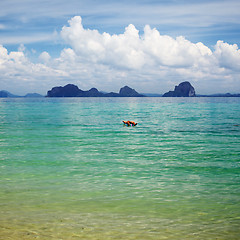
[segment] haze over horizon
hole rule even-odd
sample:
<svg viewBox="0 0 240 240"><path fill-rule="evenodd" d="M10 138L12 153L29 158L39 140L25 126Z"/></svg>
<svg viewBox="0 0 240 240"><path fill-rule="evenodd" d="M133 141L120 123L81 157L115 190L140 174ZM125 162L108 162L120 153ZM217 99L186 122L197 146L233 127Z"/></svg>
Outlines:
<svg viewBox="0 0 240 240"><path fill-rule="evenodd" d="M197 2L192 0L186 1L124 1L120 2L115 0L103 1L96 1L54 0L50 2L44 0L36 1L24 0L20 2L16 0L9 1L3 0L0 3L0 90L6 90L17 95L23 95L30 92L36 92L43 95L54 86L62 86L71 83L86 91L95 86L99 91L116 92L123 86L127 85L142 93L164 93L172 89L181 82L190 81L198 94L227 93L225 92L240 93L240 52L239 48L240 40L240 2L235 0L225 1L205 1Z"/></svg>

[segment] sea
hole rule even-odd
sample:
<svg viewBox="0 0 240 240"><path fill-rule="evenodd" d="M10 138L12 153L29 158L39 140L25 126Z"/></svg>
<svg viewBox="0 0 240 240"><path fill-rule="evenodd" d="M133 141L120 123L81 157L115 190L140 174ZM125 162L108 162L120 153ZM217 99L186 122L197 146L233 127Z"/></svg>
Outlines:
<svg viewBox="0 0 240 240"><path fill-rule="evenodd" d="M101 240L119 239L126 240L159 240L164 239L177 240L194 239L211 240L240 240L240 98L156 98L146 97L140 98L14 98L0 99L0 240L31 240L35 239L46 240L68 240L72 239ZM137 126L124 127L123 120L137 121Z"/></svg>

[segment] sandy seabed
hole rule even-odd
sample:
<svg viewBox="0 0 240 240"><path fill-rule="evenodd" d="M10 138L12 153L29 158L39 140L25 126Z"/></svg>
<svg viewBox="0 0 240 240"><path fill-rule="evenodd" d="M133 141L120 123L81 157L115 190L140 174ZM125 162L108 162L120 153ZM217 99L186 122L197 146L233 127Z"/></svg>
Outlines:
<svg viewBox="0 0 240 240"><path fill-rule="evenodd" d="M55 240L70 240L75 239L98 240L123 239L126 240L136 239L143 240L154 240L169 239L173 240L182 239L217 239L221 240L225 239L238 240L239 232L236 222L229 226L220 222L217 222L207 225L188 222L183 222L179 219L172 219L146 218L142 216L127 216L116 214L95 214L91 213L77 214L68 214L62 215L51 213L53 214L38 214L27 216L17 216L14 218L5 218L1 217L0 222L0 240L28 240L37 239L46 240L50 239Z"/></svg>

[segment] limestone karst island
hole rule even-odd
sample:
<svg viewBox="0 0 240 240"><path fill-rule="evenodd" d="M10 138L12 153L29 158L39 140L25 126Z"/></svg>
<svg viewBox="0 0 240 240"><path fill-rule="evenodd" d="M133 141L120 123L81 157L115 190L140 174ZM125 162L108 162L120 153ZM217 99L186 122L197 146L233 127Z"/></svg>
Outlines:
<svg viewBox="0 0 240 240"><path fill-rule="evenodd" d="M145 97L146 95L138 93L137 91L127 86L124 87L120 89L119 93L109 92L111 93L105 93L99 92L96 88L92 88L88 91L84 91L80 89L75 85L71 84L69 84L63 87L55 87L48 91L47 93L47 97ZM175 87L174 91L170 91L164 94L163 97L195 97L195 91L193 86L188 82L183 82L179 84L179 85Z"/></svg>

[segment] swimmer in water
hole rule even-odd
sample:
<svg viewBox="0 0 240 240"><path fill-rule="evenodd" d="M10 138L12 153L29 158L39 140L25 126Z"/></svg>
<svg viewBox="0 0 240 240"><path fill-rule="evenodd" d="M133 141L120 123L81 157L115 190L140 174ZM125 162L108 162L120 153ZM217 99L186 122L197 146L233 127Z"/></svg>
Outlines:
<svg viewBox="0 0 240 240"><path fill-rule="evenodd" d="M128 126L133 125L131 126L136 126L138 124L133 121L123 121L124 124Z"/></svg>

